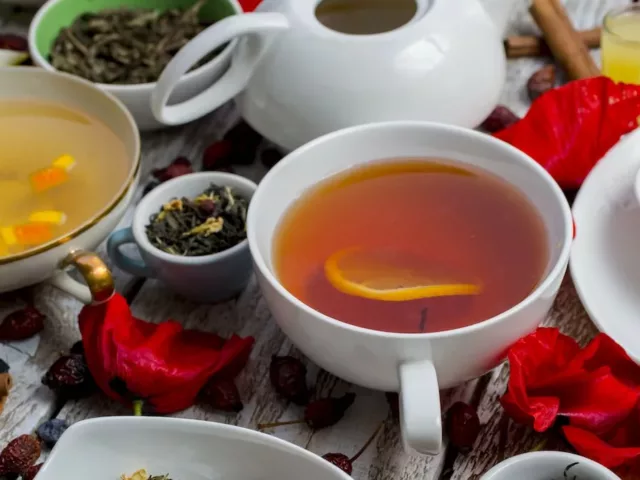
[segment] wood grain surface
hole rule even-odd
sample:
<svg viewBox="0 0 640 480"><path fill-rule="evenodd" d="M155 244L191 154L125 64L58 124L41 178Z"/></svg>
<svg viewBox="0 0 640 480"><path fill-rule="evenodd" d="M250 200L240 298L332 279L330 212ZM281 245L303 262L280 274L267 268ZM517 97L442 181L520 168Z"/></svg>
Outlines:
<svg viewBox="0 0 640 480"><path fill-rule="evenodd" d="M315 386L316 395L338 394L348 391L357 392L357 400L344 419L334 427L314 433L304 426L289 426L268 432L318 453L337 452L353 455L382 423L382 428L375 442L355 464L353 477L360 480L413 479L476 479L501 459L530 450L546 439L506 420L496 399L504 393L509 368L503 365L485 376L442 394L443 410L459 399L478 405L482 429L474 449L465 456L448 447L439 456L427 457L406 453L403 449L397 422L391 417L383 392L369 391L346 383L308 363L309 382ZM300 418L302 410L277 398L269 384L267 372L271 356L275 354L300 355L276 326L254 281L238 299L214 307L192 304L175 296L156 281L134 278L114 268L118 288L129 300L135 315L156 322L171 318L181 321L185 326L227 335L233 332L243 335L253 335L257 341L249 364L237 381L246 408L238 415L224 416L197 405L176 416L228 423L254 429L258 423ZM87 399L61 404L39 380L56 358L79 338L76 317L81 304L45 284L22 291L0 296L0 317L27 302L33 302L48 318L35 355L20 351L20 345L0 344L0 357L10 364L15 386L0 417L0 446L19 434L30 432L47 419L58 416L71 423L91 417L130 414L127 410L99 395ZM135 199L139 199L153 169L164 166L179 155L187 156L197 165L206 146L220 137L238 117L233 106L227 105L215 113L184 127L143 135L143 178ZM570 280L566 279L547 324L557 326L584 344L597 332L580 304ZM526 113L529 103L525 89L526 79L549 59L520 59L510 61L502 102L520 115ZM600 24L605 13L612 7L628 3L628 0L568 0L564 3L578 29L588 29ZM21 32L32 12L15 10L0 0L0 30ZM510 22L509 34L536 34L536 29L528 13L526 0L512 0L518 3ZM266 171L257 162L238 171L258 181ZM546 448L565 448L556 439L547 440ZM132 215L132 208L125 216L120 226L129 226ZM99 253L106 258L103 245Z"/></svg>

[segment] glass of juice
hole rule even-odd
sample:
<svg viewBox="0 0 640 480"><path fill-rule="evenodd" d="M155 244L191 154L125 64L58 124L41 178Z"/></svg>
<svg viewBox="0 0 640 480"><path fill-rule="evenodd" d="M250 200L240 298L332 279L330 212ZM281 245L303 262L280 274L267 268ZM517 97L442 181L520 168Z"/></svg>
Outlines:
<svg viewBox="0 0 640 480"><path fill-rule="evenodd" d="M608 13L604 21L602 37L602 56L603 74L616 82L620 82L640 85L640 3L615 9Z"/></svg>

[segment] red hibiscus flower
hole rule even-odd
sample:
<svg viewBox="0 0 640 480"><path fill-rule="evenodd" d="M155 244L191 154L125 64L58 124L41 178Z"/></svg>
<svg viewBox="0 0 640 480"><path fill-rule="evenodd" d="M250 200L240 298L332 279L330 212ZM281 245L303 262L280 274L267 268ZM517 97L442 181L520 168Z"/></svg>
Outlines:
<svg viewBox="0 0 640 480"><path fill-rule="evenodd" d="M565 85L548 91L533 102L529 111L523 119L494 135L528 154L549 172L563 189L575 189L579 187L595 164L626 134L638 127L638 118L640 114L640 86L616 83L605 77L596 77L571 82Z"/></svg>
<svg viewBox="0 0 640 480"><path fill-rule="evenodd" d="M549 430L560 416L569 424L562 428L566 438L579 453L611 468L632 465L640 455L640 367L631 360L623 349L605 334L598 335L584 350L571 338L561 334L557 329L541 328L534 333L518 341L509 351L510 374L508 389L501 402L508 415L518 422L530 425L538 432Z"/></svg>

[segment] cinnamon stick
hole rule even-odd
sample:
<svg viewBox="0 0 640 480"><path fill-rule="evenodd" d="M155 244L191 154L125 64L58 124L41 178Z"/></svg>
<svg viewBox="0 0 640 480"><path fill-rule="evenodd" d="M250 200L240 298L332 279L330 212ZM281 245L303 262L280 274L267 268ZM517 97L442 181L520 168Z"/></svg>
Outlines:
<svg viewBox="0 0 640 480"><path fill-rule="evenodd" d="M504 40L506 54L508 58L539 57L552 55L551 51L544 38L532 35L530 36L510 36ZM602 28L598 27L590 30L581 31L577 32L587 48L592 49L600 47Z"/></svg>
<svg viewBox="0 0 640 480"><path fill-rule="evenodd" d="M563 67L571 80L600 76L600 72L580 36L573 26L563 6L556 0L533 0L530 9L531 14L543 33L545 41L556 59Z"/></svg>

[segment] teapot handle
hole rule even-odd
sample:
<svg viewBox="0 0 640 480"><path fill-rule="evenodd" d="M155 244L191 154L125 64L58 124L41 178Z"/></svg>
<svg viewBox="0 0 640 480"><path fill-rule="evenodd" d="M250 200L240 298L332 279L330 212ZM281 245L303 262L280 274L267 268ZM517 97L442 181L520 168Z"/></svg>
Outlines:
<svg viewBox="0 0 640 480"><path fill-rule="evenodd" d="M161 75L151 96L151 108L157 120L168 125L179 125L197 119L218 108L236 96L245 88L260 57L264 50L265 42L260 38L261 34L286 30L290 27L287 17L279 13L252 13L230 16L204 30L179 51L168 64ZM203 92L190 99L178 104L168 106L167 103L174 89L180 80L194 65L211 52L239 36L249 36L244 55L235 55L230 67L223 76Z"/></svg>

